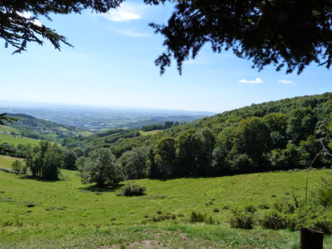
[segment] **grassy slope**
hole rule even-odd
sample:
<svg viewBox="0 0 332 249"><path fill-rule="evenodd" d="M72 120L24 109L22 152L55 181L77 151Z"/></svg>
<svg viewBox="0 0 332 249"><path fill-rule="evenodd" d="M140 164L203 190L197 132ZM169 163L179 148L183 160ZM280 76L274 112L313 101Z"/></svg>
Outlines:
<svg viewBox="0 0 332 249"><path fill-rule="evenodd" d="M20 160L23 164L24 162L24 160L19 158L17 158L6 156L0 155L0 168L4 168L11 169L12 167L12 163L16 160Z"/></svg>
<svg viewBox="0 0 332 249"><path fill-rule="evenodd" d="M304 192L306 172L301 171L297 172L266 173L210 178L192 178L174 179L165 181L144 179L135 182L147 187L147 195L142 197L116 197L117 188L104 192L98 192L91 186L82 185L75 172L63 170L63 175L65 180L57 182L45 182L22 178L13 174L0 172L0 248L22 248L27 247L36 248L73 247L86 248L116 244L115 248L125 245L133 248L160 247L166 245L171 248L183 247L188 248L208 247L219 248L249 248L253 246L260 248L291 248L299 242L299 232L279 231L264 230L258 227L249 231L229 228L227 221L232 208L245 206L249 204L271 204L278 198L286 197L292 191L299 196L303 196ZM221 223L220 225L192 224L187 223L192 211L198 211L210 215ZM158 218L158 210L164 214L168 212L176 216L175 220L141 223L154 216ZM332 170L319 170L310 172L310 187L314 188L321 177ZM332 237L328 235L325 239L325 248L332 248ZM213 212L213 208L218 208L221 212ZM214 198L213 205L206 205ZM230 209L223 209L226 205Z"/></svg>
<svg viewBox="0 0 332 249"><path fill-rule="evenodd" d="M9 132L13 132L17 134L20 134L19 130L18 130L15 128L9 126L1 125L0 126L0 131Z"/></svg>
<svg viewBox="0 0 332 249"><path fill-rule="evenodd" d="M162 131L161 130L157 130L147 131L143 131L141 130L139 131L142 136L153 135L158 133Z"/></svg>
<svg viewBox="0 0 332 249"><path fill-rule="evenodd" d="M27 137L23 137L21 138L15 135L0 134L0 143L6 143L10 144L14 146L17 146L19 144L36 144L36 145L40 142L36 139L29 138Z"/></svg>

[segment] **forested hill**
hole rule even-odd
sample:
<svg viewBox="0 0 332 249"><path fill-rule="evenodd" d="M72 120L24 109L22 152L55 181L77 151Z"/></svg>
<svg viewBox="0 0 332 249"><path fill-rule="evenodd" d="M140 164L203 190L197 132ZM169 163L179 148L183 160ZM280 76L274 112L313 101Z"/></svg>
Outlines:
<svg viewBox="0 0 332 249"><path fill-rule="evenodd" d="M153 135L143 136L136 130L117 130L91 136L87 138L67 138L64 145L70 148L80 147L91 150L101 147L109 147L117 159L117 163L126 171L129 178L181 176L190 175L219 175L233 173L262 171L269 170L280 170L294 168L306 168L321 149L331 145L332 92L319 95L299 97L249 106L198 120L193 123L178 125ZM319 157L313 167L331 166L332 158L327 154L332 152L325 149L323 155Z"/></svg>
<svg viewBox="0 0 332 249"><path fill-rule="evenodd" d="M76 127L60 124L41 119L36 118L29 115L23 114L8 114L7 117L15 117L19 120L9 125L17 130L12 133L18 133L15 135L20 135L26 137L37 139L42 139L51 141L56 142L60 142L60 139L67 137L78 136L82 136L91 135L92 133ZM8 122L5 123L9 126Z"/></svg>

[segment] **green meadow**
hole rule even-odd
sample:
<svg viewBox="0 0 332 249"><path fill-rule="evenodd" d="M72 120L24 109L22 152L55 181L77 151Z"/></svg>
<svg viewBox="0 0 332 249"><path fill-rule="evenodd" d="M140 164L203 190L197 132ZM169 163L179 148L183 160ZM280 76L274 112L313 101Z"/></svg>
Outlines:
<svg viewBox="0 0 332 249"><path fill-rule="evenodd" d="M147 188L146 195L138 197L116 196L124 182L115 188L98 189L93 185L83 185L74 171L62 170L62 180L54 182L40 181L13 174L0 172L0 248L160 248L164 247L169 248L298 248L300 237L299 231L293 232L286 230L271 230L263 229L257 225L252 230L232 229L228 222L232 208L243 208L250 204L257 206L270 206L277 200L290 197L292 192L300 198L305 196L306 171L297 171L251 174L210 178L184 178L164 180L154 180L146 179L134 181ZM320 182L320 178L332 173L331 169L309 171L309 191L314 190ZM189 219L192 211L199 212L211 217L215 223L211 225L203 223L190 223ZM325 236L324 243L325 248L332 248L332 236ZM257 215L263 215L267 210L258 208Z"/></svg>
<svg viewBox="0 0 332 249"><path fill-rule="evenodd" d="M0 168L2 168L11 169L12 167L12 163L16 160L18 160L22 162L23 164L24 162L24 160L22 159L12 157L1 155L0 156Z"/></svg>
<svg viewBox="0 0 332 249"><path fill-rule="evenodd" d="M143 131L141 130L139 131L142 136L153 135L157 134L157 133L161 132L161 130L157 130L147 131Z"/></svg>
<svg viewBox="0 0 332 249"><path fill-rule="evenodd" d="M34 139L26 137L20 137L16 135L14 135L0 134L0 144L3 143L7 143L12 145L16 147L17 147L18 144L29 144L36 145L40 142L36 139Z"/></svg>
<svg viewBox="0 0 332 249"><path fill-rule="evenodd" d="M0 125L0 131L7 132L12 132L16 134L20 134L19 130L10 126Z"/></svg>

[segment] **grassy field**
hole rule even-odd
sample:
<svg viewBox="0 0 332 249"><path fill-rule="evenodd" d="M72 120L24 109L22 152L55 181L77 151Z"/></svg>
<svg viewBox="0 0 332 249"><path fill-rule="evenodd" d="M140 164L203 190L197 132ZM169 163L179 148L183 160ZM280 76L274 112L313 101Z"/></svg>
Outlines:
<svg viewBox="0 0 332 249"><path fill-rule="evenodd" d="M147 131L143 131L141 130L139 131L142 136L153 135L159 133L157 132L161 132L161 130L157 130Z"/></svg>
<svg viewBox="0 0 332 249"><path fill-rule="evenodd" d="M300 197L304 195L306 171L271 173L262 173L211 178L187 178L164 180L139 180L135 182L146 187L147 191L145 196L137 197L127 197L117 196L120 187L106 190L97 189L92 185L82 185L74 171L62 170L63 180L55 182L39 181L8 173L0 172L0 248L249 248L298 248L300 237L299 232L293 232L286 230L265 230L258 226L251 230L231 229L228 222L232 209L237 207L242 208L249 204L257 206L261 204L270 205L280 198L289 197L289 193L293 192ZM215 225L208 225L204 223L198 223L192 224L188 221L192 211L205 213L221 224ZM317 186L321 177L332 172L332 169L311 171L309 177L309 184L311 190ZM325 236L324 243L324 248L332 248L332 236ZM166 215L173 218L157 221L158 218ZM262 214L266 210L259 210L258 215Z"/></svg>
<svg viewBox="0 0 332 249"><path fill-rule="evenodd" d="M0 143L7 143L12 145L16 147L19 144L34 144L36 145L40 142L36 139L34 139L26 137L21 137L21 138L15 135L0 134Z"/></svg>
<svg viewBox="0 0 332 249"><path fill-rule="evenodd" d="M19 160L20 161L24 164L25 164L23 159L16 158L7 156L0 155L0 168L5 168L10 169L12 168L12 164L15 160Z"/></svg>
<svg viewBox="0 0 332 249"><path fill-rule="evenodd" d="M1 125L0 126L0 131L7 132L14 132L16 134L20 134L19 130L18 130L15 128L9 126Z"/></svg>
<svg viewBox="0 0 332 249"><path fill-rule="evenodd" d="M87 137L94 134L93 132L87 131L82 131L80 132L76 132L77 134L83 136L83 137Z"/></svg>

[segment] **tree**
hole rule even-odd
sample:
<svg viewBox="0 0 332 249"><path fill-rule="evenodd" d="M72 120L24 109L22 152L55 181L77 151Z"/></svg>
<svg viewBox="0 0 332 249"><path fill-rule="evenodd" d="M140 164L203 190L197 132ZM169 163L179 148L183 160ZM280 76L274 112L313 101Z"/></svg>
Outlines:
<svg viewBox="0 0 332 249"><path fill-rule="evenodd" d="M208 1L204 0L177 0L174 12L170 18L167 25L149 24L154 28L156 33L162 34L165 38L166 51L154 62L160 67L161 73L165 73L165 68L171 64L172 57L176 60L180 74L183 62L191 57L194 59L204 44L211 43L213 52L218 52L232 48L234 53L241 58L245 58L253 62L253 66L261 70L267 65L273 64L278 72L282 67L287 66L286 72L291 73L294 69L300 74L306 66L313 62L330 68L332 61L331 30L332 8L332 2L325 0L272 0L268 1L256 0L247 1L219 0ZM50 19L49 14L61 14L80 13L85 9L90 9L98 13L105 13L111 9L118 7L125 0L88 0L74 1L52 0L5 0L0 2L0 38L5 39L5 46L12 45L15 49L14 54L26 50L27 42L35 42L42 45L44 39L50 41L56 49L60 49L62 43L70 46L65 37L38 21L40 16ZM147 4L157 4L164 3L168 0L143 0Z"/></svg>
<svg viewBox="0 0 332 249"><path fill-rule="evenodd" d="M191 129L186 131L185 131L180 134L177 139L177 152L179 168L178 171L179 171L179 175L182 175L197 174L198 164L198 155L200 152L200 142L197 137L195 133L196 133L196 129Z"/></svg>
<svg viewBox="0 0 332 249"><path fill-rule="evenodd" d="M272 0L268 1L256 0L247 1L221 0L194 0L190 1L178 1L175 11L170 18L167 25L149 24L154 28L156 33L162 34L165 38L163 45L166 46L166 51L154 62L161 68L161 74L165 72L165 68L170 65L173 57L176 61L180 74L183 62L191 57L194 59L205 43L211 43L212 51L220 53L223 49L227 50L231 48L236 56L253 61L253 66L261 70L267 65L271 64L275 66L277 71L286 66L286 73L290 73L296 70L300 74L306 66L313 62L319 65L324 65L329 69L332 62L331 27L332 13L332 2L324 0Z"/></svg>
<svg viewBox="0 0 332 249"><path fill-rule="evenodd" d="M124 152L122 155L116 162L119 167L122 168L127 179L139 179L147 177L148 173L148 169L146 164L147 158L146 154L148 153L144 151L144 148L139 148L129 151Z"/></svg>
<svg viewBox="0 0 332 249"><path fill-rule="evenodd" d="M72 170L76 169L76 161L78 158L78 157L75 152L74 150L65 150L64 153L64 168Z"/></svg>
<svg viewBox="0 0 332 249"><path fill-rule="evenodd" d="M71 46L68 42L66 38L50 28L42 24L38 19L41 15L50 20L49 14L61 14L80 13L85 9L90 9L98 13L105 13L112 8L118 7L123 0L83 0L79 1L47 0L30 0L26 1L18 0L5 0L0 2L0 38L5 39L5 47L12 46L17 49L13 53L19 53L25 50L28 42L35 42L41 45L43 44L43 38L51 42L55 48L60 50L61 43Z"/></svg>
<svg viewBox="0 0 332 249"><path fill-rule="evenodd" d="M315 114L311 109L307 108L297 108L299 109L295 109L289 113L289 117L287 123L287 132L293 141L293 142L297 144L302 140L307 137L314 134L315 126L316 128L317 119Z"/></svg>
<svg viewBox="0 0 332 249"><path fill-rule="evenodd" d="M167 176L172 175L176 171L175 167L176 155L176 151L175 146L176 142L174 138L170 137L164 137L160 139L159 139L155 147L154 154L155 154L154 161L158 167L158 171L160 172L162 176Z"/></svg>
<svg viewBox="0 0 332 249"><path fill-rule="evenodd" d="M98 187L103 187L107 184L110 185L114 185L121 181L124 178L120 169L115 163L115 157L112 153L110 149L105 148L101 148L91 152L87 158L80 157L77 163L80 176L83 183L91 183L95 182Z"/></svg>
<svg viewBox="0 0 332 249"><path fill-rule="evenodd" d="M43 164L41 168L41 178L45 180L58 180L59 178L60 173L59 169L63 167L64 163L64 155L61 149L56 143L52 143L48 142L49 144L43 156Z"/></svg>
<svg viewBox="0 0 332 249"><path fill-rule="evenodd" d="M25 156L26 160L26 165L31 171L33 177L37 177L46 180L59 180L59 169L63 167L63 163L64 157L63 153L61 149L57 144L53 143L43 140L39 141L39 146L32 146L29 144L23 148L23 152Z"/></svg>

